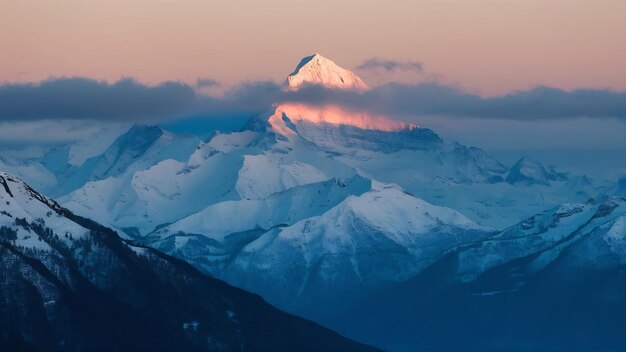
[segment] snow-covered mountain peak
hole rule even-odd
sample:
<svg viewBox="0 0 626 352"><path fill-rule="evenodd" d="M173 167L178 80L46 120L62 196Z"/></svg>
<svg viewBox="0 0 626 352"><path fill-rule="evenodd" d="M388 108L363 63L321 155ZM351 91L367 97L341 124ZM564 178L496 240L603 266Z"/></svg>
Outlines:
<svg viewBox="0 0 626 352"><path fill-rule="evenodd" d="M553 167L547 168L540 163L531 159L526 156L524 156L516 162L510 170L506 180L509 184L515 184L519 183L529 185L534 184L549 185L551 181L565 181L569 179L568 174L556 171Z"/></svg>
<svg viewBox="0 0 626 352"><path fill-rule="evenodd" d="M332 61L319 54L314 54L303 58L292 73L287 77L285 90L298 90L303 84L321 85L328 88L343 89L367 89L367 85L357 75L350 71L340 67Z"/></svg>
<svg viewBox="0 0 626 352"><path fill-rule="evenodd" d="M423 131L430 131L419 126L399 121L387 116L349 109L337 104L314 104L290 102L283 102L275 106L273 110L266 114L255 116L249 121L244 130L265 131L268 127L277 134L289 139L301 137L316 144L321 141L328 146L344 145L348 139L351 147L363 147L363 143L357 140L364 138L371 141L373 132L375 139L391 139L399 137L398 133L411 138L421 135ZM288 91L295 91L306 85L316 85L332 89L341 89L364 90L368 89L367 85L354 73L338 66L332 61L319 54L304 57L292 73L287 78L284 89ZM393 137L387 136L384 132L392 132Z"/></svg>
<svg viewBox="0 0 626 352"><path fill-rule="evenodd" d="M130 147L134 147L139 148L143 146L143 144L150 143L159 138L163 134L163 130L159 127L154 125L150 125L134 124L126 133L118 138L117 143L128 143Z"/></svg>
<svg viewBox="0 0 626 352"><path fill-rule="evenodd" d="M510 170L509 174L506 181L512 184L520 183L531 184L538 184L549 185L549 179L548 172L543 165L525 156L517 161Z"/></svg>

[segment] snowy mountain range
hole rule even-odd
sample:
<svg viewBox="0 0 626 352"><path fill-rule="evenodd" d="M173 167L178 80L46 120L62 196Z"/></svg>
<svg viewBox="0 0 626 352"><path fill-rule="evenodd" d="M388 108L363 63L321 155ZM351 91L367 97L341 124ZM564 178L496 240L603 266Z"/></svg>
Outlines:
<svg viewBox="0 0 626 352"><path fill-rule="evenodd" d="M5 173L0 173L0 325L0 349L7 351L27 350L156 351L180 350L193 351L301 351L372 351L376 350L351 341L313 323L276 310L258 297L201 274L187 264L149 248L132 245L124 241L113 231L88 219L75 215L52 200L38 193L20 180Z"/></svg>
<svg viewBox="0 0 626 352"><path fill-rule="evenodd" d="M406 337L423 322L406 316L426 308L409 302L411 295L436 295L429 284L447 294L461 290L466 297L501 297L500 293L524 292L527 283L552 270L622 270L625 256L623 245L624 183L601 185L582 175L569 175L524 157L509 167L479 148L441 139L433 130L381 116L346 110L339 106L281 103L253 117L239 132L215 133L204 142L193 136L177 135L156 126L135 125L102 152L77 165L71 161L70 146L59 147L35 158L0 158L0 167L21 177L57 198L61 206L113 229L137 245L151 247L188 262L201 271L258 294L280 308L323 322L362 340L396 350L414 350L421 342ZM283 90L296 91L309 84L361 92L370 88L356 75L318 54L304 58L286 79ZM396 324L411 323L394 334L372 332L369 322L400 317ZM407 313L401 313L400 303L387 315L375 302L381 291L403 303ZM361 324L350 326L349 315L362 316ZM428 275L444 265L445 271L435 279ZM487 281L495 287L483 288L479 285Z"/></svg>
<svg viewBox="0 0 626 352"><path fill-rule="evenodd" d="M608 351L619 350L626 346L626 337L623 333L626 319L626 198L607 195L603 200L564 204L537 214L512 227L481 240L456 246L435 263L412 278L397 285L391 285L362 300L353 303L329 320L329 325L355 338L396 351L430 350L439 351L466 350L495 351Z"/></svg>

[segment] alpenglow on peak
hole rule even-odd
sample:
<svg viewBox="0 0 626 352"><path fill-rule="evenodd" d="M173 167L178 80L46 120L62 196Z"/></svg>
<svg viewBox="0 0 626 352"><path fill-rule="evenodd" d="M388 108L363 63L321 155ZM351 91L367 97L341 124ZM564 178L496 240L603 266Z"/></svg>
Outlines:
<svg viewBox="0 0 626 352"><path fill-rule="evenodd" d="M361 90L369 88L357 75L350 71L340 67L332 61L317 53L309 56L302 59L293 72L286 78L286 90L298 90L303 84L321 85L325 87L339 89L357 89Z"/></svg>

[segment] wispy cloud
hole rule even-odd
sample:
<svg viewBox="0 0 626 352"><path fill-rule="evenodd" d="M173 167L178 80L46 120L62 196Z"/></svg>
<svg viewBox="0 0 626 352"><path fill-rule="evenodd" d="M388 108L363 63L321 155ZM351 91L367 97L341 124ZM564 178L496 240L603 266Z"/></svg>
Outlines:
<svg viewBox="0 0 626 352"><path fill-rule="evenodd" d="M368 70L383 70L388 72L403 71L423 72L423 64L418 61L402 61L386 59L375 57L366 59L366 60L356 67L357 70L367 71Z"/></svg>
<svg viewBox="0 0 626 352"><path fill-rule="evenodd" d="M204 77L202 77L196 80L195 85L197 88L201 88L218 87L222 85L217 81L213 79Z"/></svg>

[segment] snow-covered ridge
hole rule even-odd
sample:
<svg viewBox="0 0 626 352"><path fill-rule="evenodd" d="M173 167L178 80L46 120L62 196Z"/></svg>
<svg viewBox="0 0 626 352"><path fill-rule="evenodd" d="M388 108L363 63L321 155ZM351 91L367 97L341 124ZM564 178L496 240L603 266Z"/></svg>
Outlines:
<svg viewBox="0 0 626 352"><path fill-rule="evenodd" d="M313 106L302 104L290 104L282 104L277 107L274 114L269 121L272 126L276 126L278 121L277 118L286 115L291 121L295 123L303 121L316 124L348 125L357 127L362 129L388 131L398 131L406 129L411 130L418 128L418 126L395 120L382 115L374 115L363 112L355 112L346 110L337 105Z"/></svg>
<svg viewBox="0 0 626 352"><path fill-rule="evenodd" d="M88 230L67 218L67 212L55 201L40 194L18 178L0 171L0 227L14 231L16 236L11 240L17 246L45 250L51 250L50 245L24 227L18 225L18 221L43 224L54 230L56 234L61 235L60 240L68 242L72 239L78 239L88 235Z"/></svg>
<svg viewBox="0 0 626 352"><path fill-rule="evenodd" d="M283 308L300 310L305 306L298 302L320 302L340 291L345 293L379 286L386 282L401 281L410 277L437 259L448 249L455 245L485 237L492 230L478 225L454 210L433 205L406 192L396 185L384 184L357 176L347 181L333 180L297 187L262 200L245 200L222 202L155 232L147 237L150 245L174 255L182 257L215 276L261 294L271 302ZM351 295L347 294L335 298L345 298Z"/></svg>
<svg viewBox="0 0 626 352"><path fill-rule="evenodd" d="M485 240L460 247L458 258L458 270L457 277L463 281L470 281L491 268L517 259L537 255L527 264L525 271L536 272L557 261L565 250L590 243L604 243L595 245L595 252L610 251L622 261L626 261L626 246L623 241L624 235L623 219L626 213L626 200L619 197L610 197L601 202L590 200L585 203L574 204L568 203L540 213ZM586 260L593 262L589 267L601 265L613 259L606 253L598 254L588 250ZM607 243L610 248L604 248Z"/></svg>

